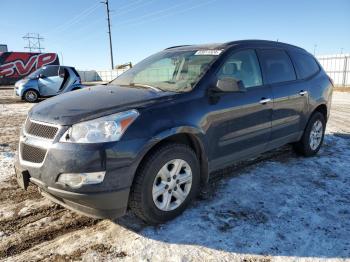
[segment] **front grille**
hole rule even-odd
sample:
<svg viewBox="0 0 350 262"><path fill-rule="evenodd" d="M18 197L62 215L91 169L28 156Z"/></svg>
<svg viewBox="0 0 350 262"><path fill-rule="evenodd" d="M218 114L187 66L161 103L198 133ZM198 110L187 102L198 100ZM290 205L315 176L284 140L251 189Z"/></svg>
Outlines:
<svg viewBox="0 0 350 262"><path fill-rule="evenodd" d="M36 163L38 164L43 162L46 154L46 150L41 148L36 147L22 143L21 146L21 156L24 161L26 161Z"/></svg>
<svg viewBox="0 0 350 262"><path fill-rule="evenodd" d="M58 127L47 125L43 123L32 122L29 118L28 118L25 125L25 132L30 135L47 139L54 139L58 131Z"/></svg>

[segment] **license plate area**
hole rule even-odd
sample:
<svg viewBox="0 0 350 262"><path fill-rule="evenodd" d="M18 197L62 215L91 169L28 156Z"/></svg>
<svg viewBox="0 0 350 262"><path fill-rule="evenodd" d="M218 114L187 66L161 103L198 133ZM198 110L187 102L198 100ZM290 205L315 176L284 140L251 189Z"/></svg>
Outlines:
<svg viewBox="0 0 350 262"><path fill-rule="evenodd" d="M27 190L29 184L30 176L28 172L29 171L21 170L15 167L15 169L16 179L18 184L22 189Z"/></svg>

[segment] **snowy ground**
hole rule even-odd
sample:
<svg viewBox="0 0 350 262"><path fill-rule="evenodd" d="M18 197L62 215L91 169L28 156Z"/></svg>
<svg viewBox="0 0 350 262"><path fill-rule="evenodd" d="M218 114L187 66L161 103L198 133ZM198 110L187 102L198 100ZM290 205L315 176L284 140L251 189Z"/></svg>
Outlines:
<svg viewBox="0 0 350 262"><path fill-rule="evenodd" d="M341 261L350 260L350 93L334 93L332 110L323 147L318 156L306 159L295 155L289 146L270 152L259 158L215 174L207 196L202 196L182 215L169 223L156 227L150 227L145 225L131 214L115 221L89 219L62 208L41 197L32 186L27 192L19 189L14 181L12 163L18 138L18 131L31 104L15 102L10 96L12 92L1 90L0 95L0 258L10 261L56 261L73 260L98 261L105 260L200 261L293 261L297 260L310 261L328 260Z"/></svg>

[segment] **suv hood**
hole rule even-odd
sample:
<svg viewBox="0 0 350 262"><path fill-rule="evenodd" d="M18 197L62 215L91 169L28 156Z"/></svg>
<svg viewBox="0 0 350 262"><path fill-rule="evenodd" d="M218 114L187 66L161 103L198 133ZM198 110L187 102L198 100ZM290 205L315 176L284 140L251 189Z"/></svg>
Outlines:
<svg viewBox="0 0 350 262"><path fill-rule="evenodd" d="M150 89L125 87L119 86L110 85L106 86L97 86L85 88L79 90L66 93L46 100L33 107L28 114L31 119L44 122L62 125L71 125L83 121L131 109L138 108L154 103L160 99L168 99L176 93L159 91L159 92Z"/></svg>

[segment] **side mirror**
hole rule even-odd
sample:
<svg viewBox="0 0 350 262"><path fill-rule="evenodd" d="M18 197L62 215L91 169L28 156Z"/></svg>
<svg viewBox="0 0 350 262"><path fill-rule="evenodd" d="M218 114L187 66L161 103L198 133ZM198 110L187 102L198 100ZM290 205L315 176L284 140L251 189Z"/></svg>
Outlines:
<svg viewBox="0 0 350 262"><path fill-rule="evenodd" d="M46 76L42 74L39 74L39 78L43 78L41 79L46 78Z"/></svg>
<svg viewBox="0 0 350 262"><path fill-rule="evenodd" d="M218 79L216 86L217 91L222 92L245 92L246 90L242 81L240 80L235 80L237 79L226 77L228 78Z"/></svg>

